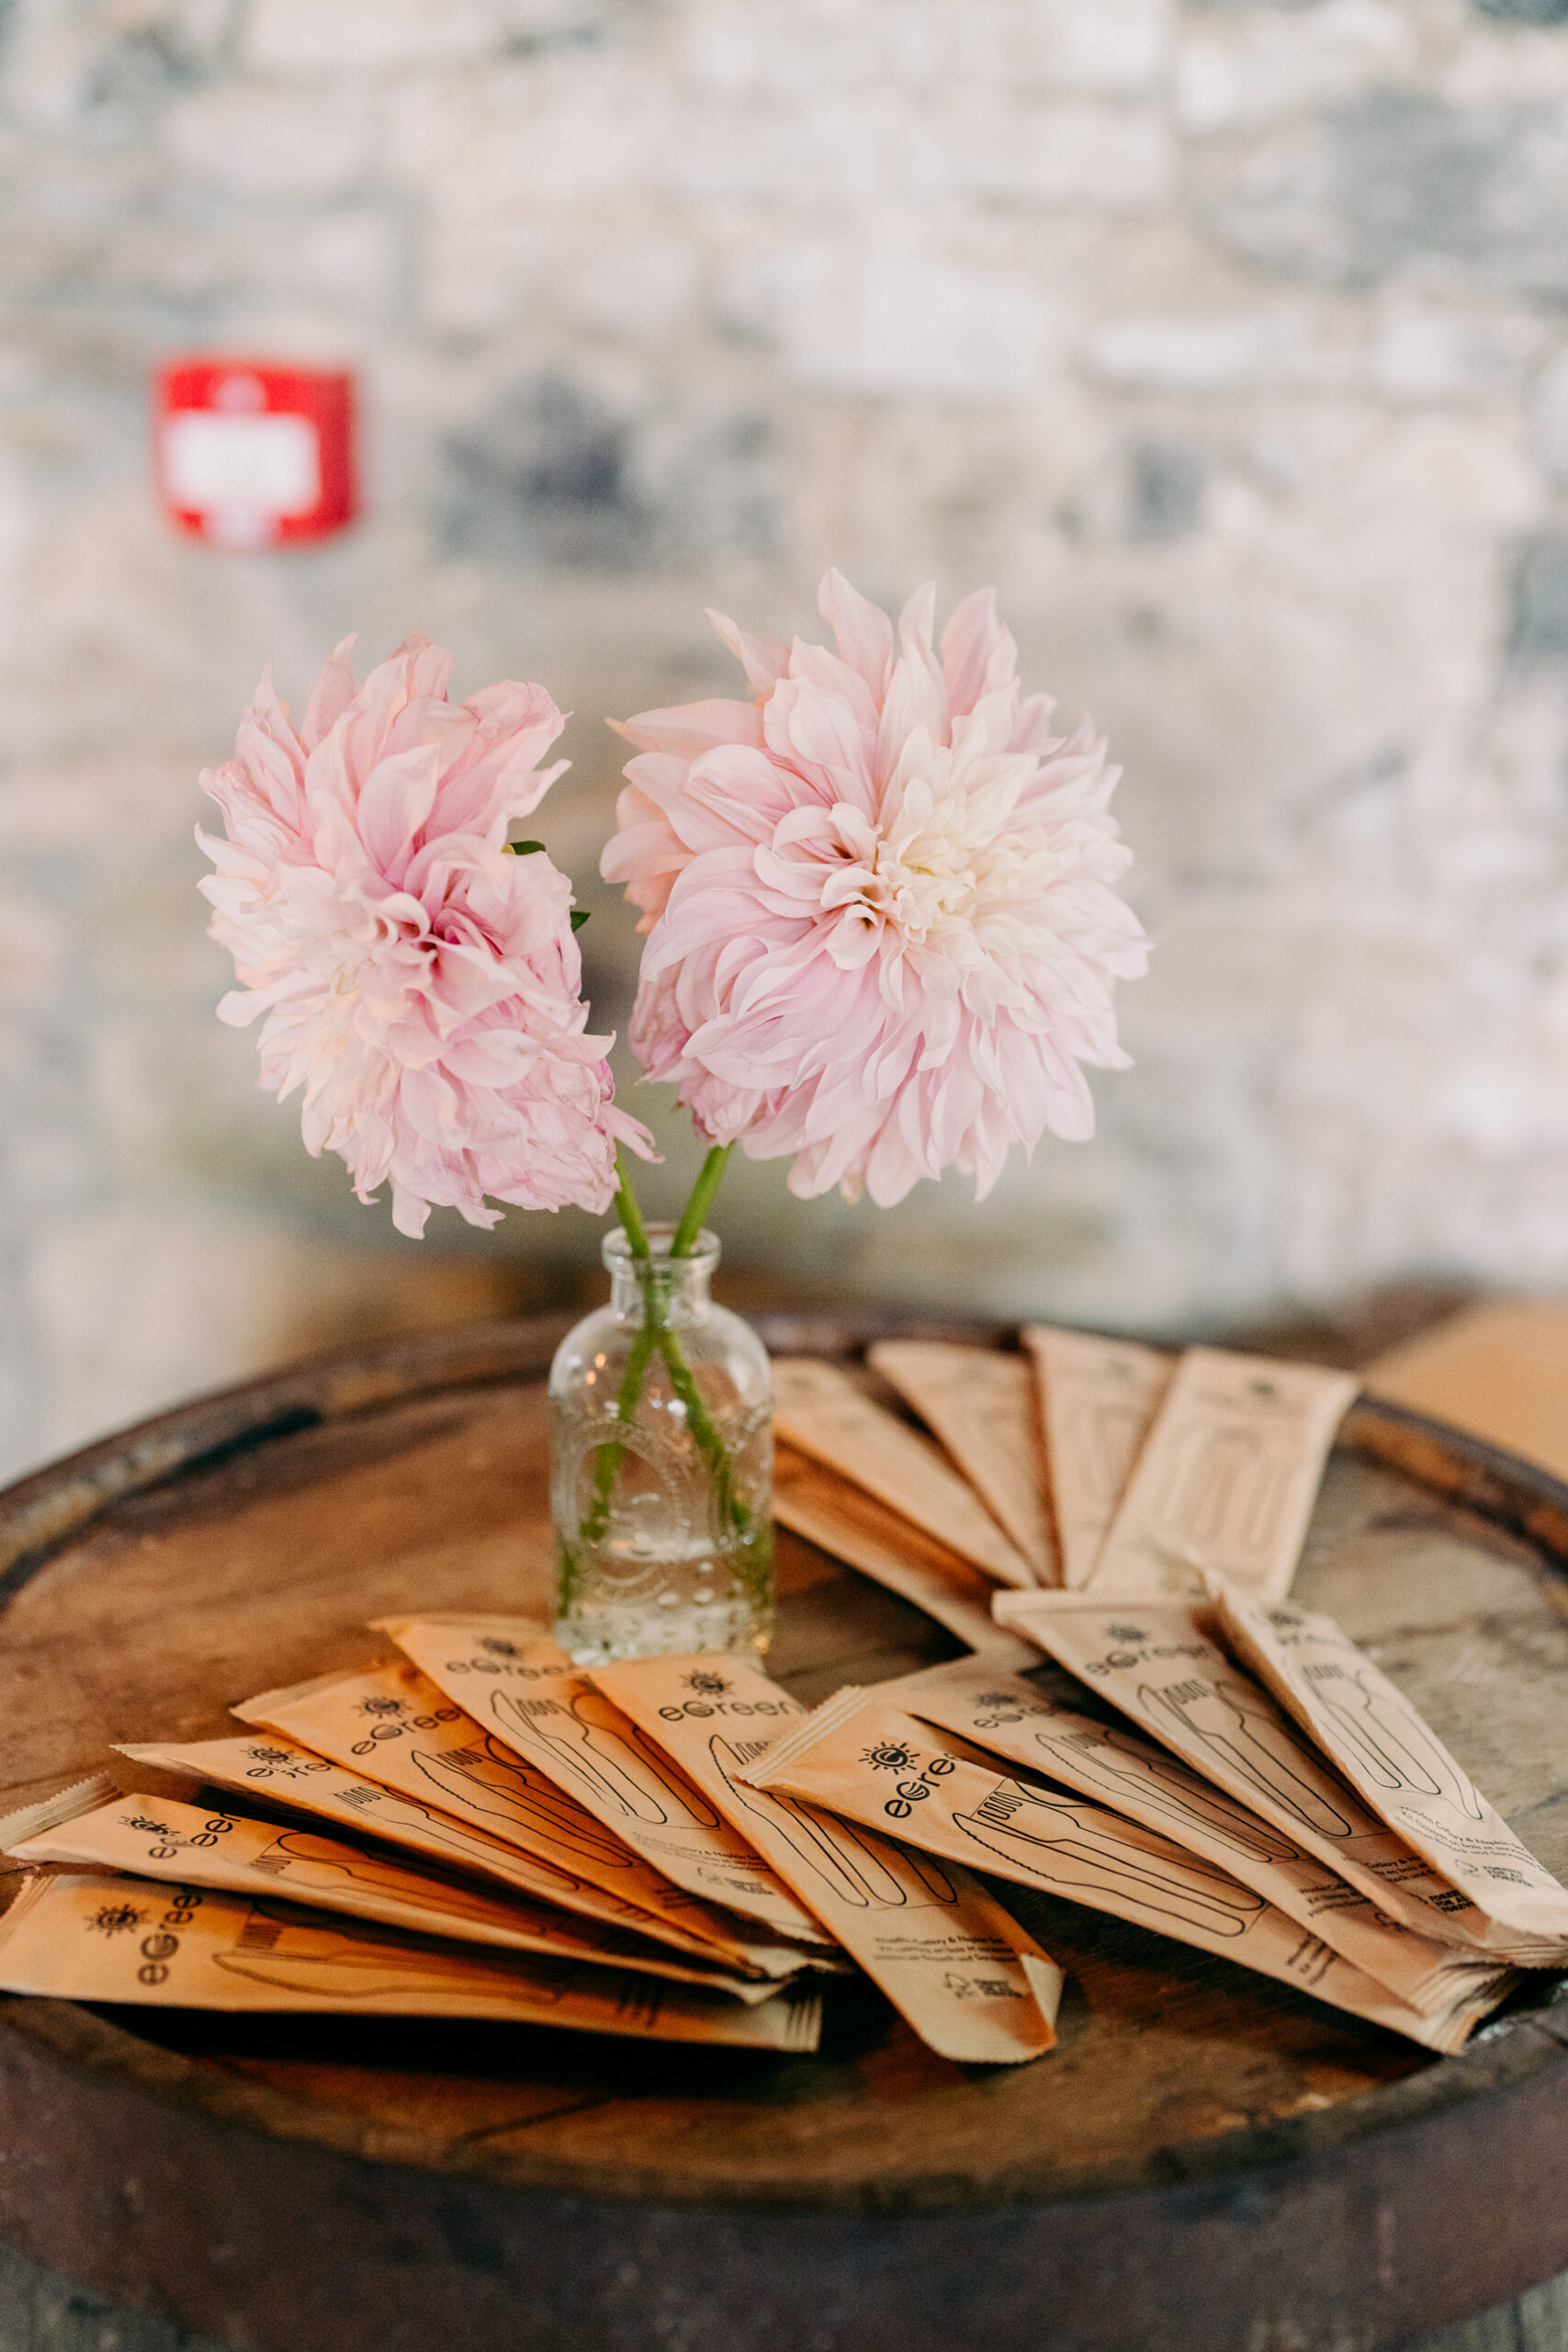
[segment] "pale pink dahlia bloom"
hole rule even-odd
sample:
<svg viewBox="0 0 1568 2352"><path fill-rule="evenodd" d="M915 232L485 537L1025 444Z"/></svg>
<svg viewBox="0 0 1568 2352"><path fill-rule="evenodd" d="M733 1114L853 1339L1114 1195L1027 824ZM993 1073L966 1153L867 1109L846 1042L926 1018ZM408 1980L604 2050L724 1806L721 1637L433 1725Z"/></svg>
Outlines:
<svg viewBox="0 0 1568 2352"><path fill-rule="evenodd" d="M200 780L223 810L228 839L197 834L218 874L199 886L218 910L209 933L232 953L242 988L222 999L220 1018L244 1026L263 1013L260 1084L280 1097L303 1088L302 1131L309 1150L339 1152L365 1202L389 1178L397 1227L418 1238L433 1204L456 1206L471 1225L498 1221L484 1195L527 1207L605 1209L614 1192L615 1139L647 1149L647 1131L613 1106L607 1038L588 1036L569 882L540 852L517 858L505 849L509 823L530 813L565 764L538 766L564 721L540 685L503 682L455 707L446 695L452 657L413 635L355 691L346 639L327 662L297 734L266 673L240 726L234 759Z"/></svg>
<svg viewBox="0 0 1568 2352"><path fill-rule="evenodd" d="M1147 947L1139 923L1112 887L1131 861L1107 807L1118 775L1087 719L1066 741L1049 734L1050 698L1020 698L1015 644L985 590L960 604L933 651L934 588L921 589L903 609L897 654L889 619L833 571L818 596L839 650L754 638L710 614L756 692L752 702L714 700L640 715L619 729L637 746L602 872L640 907L649 934L629 1039L648 1076L675 1081L701 1132L759 1159L792 1154L791 1191L808 1198L832 1187L889 1205L952 1163L988 1193L1014 1143L1030 1151L1046 1128L1067 1139L1093 1133L1093 1104L1080 1065L1123 1067L1111 1003L1113 981L1143 973Z"/></svg>

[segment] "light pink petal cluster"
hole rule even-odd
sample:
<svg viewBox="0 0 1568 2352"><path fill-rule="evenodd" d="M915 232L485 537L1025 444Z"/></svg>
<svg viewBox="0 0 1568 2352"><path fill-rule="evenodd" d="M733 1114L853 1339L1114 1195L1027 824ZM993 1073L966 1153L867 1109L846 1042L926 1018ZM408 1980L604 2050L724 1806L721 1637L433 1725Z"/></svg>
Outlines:
<svg viewBox="0 0 1568 2352"><path fill-rule="evenodd" d="M607 1038L587 1035L569 882L542 853L514 857L506 847L509 824L529 814L564 765L539 766L564 723L550 695L538 684L501 683L454 707L446 695L451 656L413 635L355 691L347 639L328 660L297 733L266 673L239 729L235 758L200 781L222 809L228 839L197 833L217 873L199 886L217 910L209 933L231 952L242 988L221 1000L220 1018L244 1026L262 1014L260 1085L282 1097L302 1089L302 1135L310 1152L335 1151L347 1162L362 1201L389 1179L396 1226L417 1238L432 1204L456 1206L471 1225L498 1221L485 1196L527 1207L605 1209L614 1191L616 1138L647 1150L647 1130L614 1107Z"/></svg>
<svg viewBox="0 0 1568 2352"><path fill-rule="evenodd" d="M1094 1110L1081 1065L1120 1067L1112 985L1145 970L1145 937L1114 887L1130 861L1107 807L1118 775L1087 720L1066 741L1049 733L1050 699L1020 696L1016 646L985 590L961 603L933 647L934 589L917 593L893 625L835 571L818 598L838 649L755 638L710 615L747 673L754 700L703 702L640 715L620 729L637 748L602 868L642 910L647 940L630 1041L648 1075L675 1081L701 1132L759 1159L792 1154L791 1191L810 1197L832 1187L889 1205L952 1164L991 1189L1013 1144L1031 1151L1045 1129L1072 1139L1091 1135Z"/></svg>

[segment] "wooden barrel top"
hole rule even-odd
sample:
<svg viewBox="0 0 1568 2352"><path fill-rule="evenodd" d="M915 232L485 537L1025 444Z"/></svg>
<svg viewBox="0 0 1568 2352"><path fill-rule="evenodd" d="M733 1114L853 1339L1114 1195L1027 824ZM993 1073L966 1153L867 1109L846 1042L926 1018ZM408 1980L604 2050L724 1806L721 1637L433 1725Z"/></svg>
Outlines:
<svg viewBox="0 0 1568 2352"><path fill-rule="evenodd" d="M1056 2053L1021 2069L962 2069L933 2056L863 1986L835 1988L818 2056L694 2051L529 2030L347 2018L237 2018L0 1999L0 2237L115 2297L254 2352L444 2352L459 2342L526 2352L1373 2352L1506 2299L1568 2265L1568 2003L1540 1976L1461 2054L1445 2060L1212 1958L1045 1897L1001 1890L1070 1973ZM194 1404L43 1471L0 1497L0 1810L105 1766L111 1742L216 1736L252 1691L389 1655L367 1619L412 1611L547 1611L551 1574L542 1375L564 1324L556 1318L465 1330L312 1365ZM1525 1464L1395 1408L1359 1405L1329 1466L1295 1591L1371 1645L1543 1861L1568 1879L1568 1491ZM807 1702L956 1653L939 1627L800 1540L781 1534L775 1672ZM757 1317L773 1348L847 1355L891 1329L1007 1339L902 1317Z"/></svg>

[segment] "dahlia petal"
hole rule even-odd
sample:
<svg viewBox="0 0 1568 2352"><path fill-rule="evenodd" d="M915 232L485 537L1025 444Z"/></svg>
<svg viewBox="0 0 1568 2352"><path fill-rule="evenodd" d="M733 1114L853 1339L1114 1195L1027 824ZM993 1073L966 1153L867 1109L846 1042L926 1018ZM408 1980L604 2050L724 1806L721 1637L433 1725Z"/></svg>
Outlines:
<svg viewBox="0 0 1568 2352"><path fill-rule="evenodd" d="M894 1206L903 1200L921 1176L929 1172L917 1159L893 1122L885 1123L865 1159L862 1179L874 1204L881 1207Z"/></svg>
<svg viewBox="0 0 1568 2352"><path fill-rule="evenodd" d="M629 807L627 793L637 793L649 803L649 808L665 816L678 805L693 764L692 758L667 752L647 752L636 753L623 770L627 779L627 792L619 797Z"/></svg>
<svg viewBox="0 0 1568 2352"><path fill-rule="evenodd" d="M301 743L307 752L313 749L334 726L354 700L355 687L351 656L357 637L352 633L342 639L329 656L310 697L300 732Z"/></svg>
<svg viewBox="0 0 1568 2352"><path fill-rule="evenodd" d="M949 729L944 690L934 666L919 659L919 654L906 652L895 665L880 722L874 765L876 780L886 792L902 763L907 767L912 738L924 735L932 746L946 746Z"/></svg>
<svg viewBox="0 0 1568 2352"><path fill-rule="evenodd" d="M451 774L444 774L444 814L454 830L490 833L532 813L550 786L570 764L562 761L545 770L538 765L565 726L565 718L543 686L509 680L474 694L464 707L474 723L465 741L455 749Z"/></svg>
<svg viewBox="0 0 1568 2352"><path fill-rule="evenodd" d="M658 827L647 826L614 838L624 845L624 855L604 869L604 879L624 882L627 899L642 911L638 928L646 932L663 910L675 876L683 869L690 854L663 823ZM609 860L609 846L604 855Z"/></svg>
<svg viewBox="0 0 1568 2352"><path fill-rule="evenodd" d="M536 1052L526 1038L515 1032L487 1031L459 1038L449 1045L442 1056L442 1067L447 1076L464 1085L501 1089L522 1082Z"/></svg>
<svg viewBox="0 0 1568 2352"><path fill-rule="evenodd" d="M892 662L893 633L887 616L858 593L835 567L825 575L818 591L818 611L834 633L840 658L863 676L878 708L884 700Z"/></svg>
<svg viewBox="0 0 1568 2352"><path fill-rule="evenodd" d="M1021 699L1018 704L1009 742L1009 749L1020 751L1030 750L1045 754L1056 748L1056 740L1050 733L1050 721L1057 706L1054 697L1042 694Z"/></svg>
<svg viewBox="0 0 1568 2352"><path fill-rule="evenodd" d="M799 912L822 904L826 891L832 889L838 878L832 866L826 869L829 878L825 884L823 865L814 859L785 856L770 848L760 848L752 854L752 869L766 892L786 903L798 902Z"/></svg>
<svg viewBox="0 0 1568 2352"><path fill-rule="evenodd" d="M444 778L467 766L467 755L471 752L478 729L477 716L468 707L455 707L445 701L428 699L407 702L389 730L385 758L424 747L434 752L438 774Z"/></svg>
<svg viewBox="0 0 1568 2352"><path fill-rule="evenodd" d="M270 670L263 673L253 707L243 715L236 739L236 757L225 772L233 777L243 797L250 797L257 813L267 811L286 824L297 823L305 762L304 748L289 725L287 710L276 695Z"/></svg>
<svg viewBox="0 0 1568 2352"><path fill-rule="evenodd" d="M902 657L914 659L919 666L936 668L933 643L936 588L934 582L926 582L908 598L899 616L898 630Z"/></svg>
<svg viewBox="0 0 1568 2352"><path fill-rule="evenodd" d="M267 1009L265 1000L255 994L240 990L231 990L220 999L216 1008L217 1018L227 1025L241 1027L249 1026L260 1012Z"/></svg>
<svg viewBox="0 0 1568 2352"><path fill-rule="evenodd" d="M625 1144L639 1157L649 1163L662 1164L662 1155L658 1151L653 1135L644 1124L616 1105L609 1104L604 1114L604 1124L612 1137Z"/></svg>
<svg viewBox="0 0 1568 2352"><path fill-rule="evenodd" d="M759 749L724 745L690 763L678 789L679 796L705 807L723 823L757 840L766 840L773 828L802 806L820 806L796 772Z"/></svg>
<svg viewBox="0 0 1568 2352"><path fill-rule="evenodd" d="M790 675L795 680L846 706L861 733L864 763L868 765L874 751L880 706L860 672L825 648L813 646L796 638L790 653Z"/></svg>
<svg viewBox="0 0 1568 2352"><path fill-rule="evenodd" d="M359 833L373 865L396 886L400 884L411 854L414 839L434 808L439 779L438 756L435 747L426 744L383 759L368 775L360 789L356 812Z"/></svg>
<svg viewBox="0 0 1568 2352"><path fill-rule="evenodd" d="M302 766L305 748L291 724L288 708L277 694L272 666L268 664L264 669L251 706L242 717L242 730L249 729L288 749L296 770Z"/></svg>
<svg viewBox="0 0 1568 2352"><path fill-rule="evenodd" d="M808 683L792 678L781 683L763 710L763 728L767 747L807 780L818 775L829 798L849 800L872 811L875 800L863 734L849 706Z"/></svg>
<svg viewBox="0 0 1568 2352"><path fill-rule="evenodd" d="M393 655L371 672L324 741L342 734L347 763L355 778L366 776L390 752L412 746L399 740L398 729L410 707L444 702L453 658L417 633L411 633Z"/></svg>
<svg viewBox="0 0 1568 2352"><path fill-rule="evenodd" d="M706 616L716 634L743 667L749 683L764 696L788 670L791 650L779 640L742 632L731 619L711 608L705 608Z"/></svg>
<svg viewBox="0 0 1568 2352"><path fill-rule="evenodd" d="M642 750L674 753L690 760L725 742L761 745L761 715L755 705L714 698L678 707L643 712L626 721L609 721L613 729Z"/></svg>
<svg viewBox="0 0 1568 2352"><path fill-rule="evenodd" d="M423 1238L429 1214L429 1203L416 1193L394 1182L392 1193L392 1215L396 1229L413 1240Z"/></svg>
<svg viewBox="0 0 1568 2352"><path fill-rule="evenodd" d="M950 709L955 715L970 712L986 685L987 668L993 655L1012 640L997 617L995 589L988 587L973 593L954 608L941 636L940 648L945 688Z"/></svg>
<svg viewBox="0 0 1568 2352"><path fill-rule="evenodd" d="M446 650L434 645L420 632L412 630L383 667L389 679L400 684L404 703L445 702L455 657ZM400 670L402 678L397 682L397 673Z"/></svg>
<svg viewBox="0 0 1568 2352"><path fill-rule="evenodd" d="M826 943L828 956L840 970L858 970L877 955L881 925L865 917L856 921L852 916L845 916L832 925Z"/></svg>

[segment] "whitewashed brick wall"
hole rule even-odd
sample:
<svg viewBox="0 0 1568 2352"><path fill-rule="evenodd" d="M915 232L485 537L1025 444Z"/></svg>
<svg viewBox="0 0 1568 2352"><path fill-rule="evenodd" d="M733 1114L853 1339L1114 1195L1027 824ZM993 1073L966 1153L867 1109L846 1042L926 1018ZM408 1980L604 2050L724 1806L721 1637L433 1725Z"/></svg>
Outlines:
<svg viewBox="0 0 1568 2352"><path fill-rule="evenodd" d="M1121 800L1157 960L1124 1007L1136 1070L1100 1085L1100 1141L1046 1150L976 1216L954 1182L887 1214L788 1202L780 1169L744 1170L720 1217L733 1257L882 1294L1165 1328L1202 1325L1417 1271L1553 1285L1568 1272L1568 0L66 0L0 1L0 1458L18 1466L176 1396L317 1345L541 1295L595 1248L588 1220L510 1218L488 1242L441 1216L423 1249L401 1243L252 1085L251 1045L210 1019L224 977L195 894L196 768L221 754L264 660L301 699L322 651L352 626L377 656L415 625L456 647L461 685L534 674L577 711L547 830L596 910L585 940L603 1017L622 1020L637 948L626 916L592 877L616 764L600 716L722 687L728 669L700 619L713 602L773 632L810 623L814 580L830 560L887 598L935 572L946 595L997 579L1033 677L1107 725L1129 772ZM218 557L166 533L148 492L145 377L156 358L189 346L351 359L365 373L372 508L359 531L310 554Z"/></svg>

